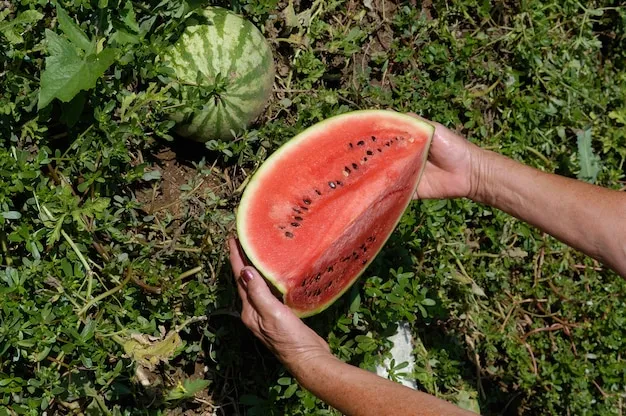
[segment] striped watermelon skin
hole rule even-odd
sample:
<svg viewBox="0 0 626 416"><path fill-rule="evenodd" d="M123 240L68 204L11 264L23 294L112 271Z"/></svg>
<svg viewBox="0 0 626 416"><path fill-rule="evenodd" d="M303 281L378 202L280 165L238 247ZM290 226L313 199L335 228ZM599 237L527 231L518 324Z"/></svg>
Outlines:
<svg viewBox="0 0 626 416"><path fill-rule="evenodd" d="M172 68L181 84L182 111L171 116L177 123L177 134L203 142L214 139L233 139L233 132L239 133L249 126L262 112L271 94L275 71L272 53L267 41L258 29L249 21L225 9L217 7L209 7L202 12L208 23L187 26L181 38L162 56L165 63ZM193 94L198 85L209 90L220 84L216 93L201 104L185 108L186 97Z"/></svg>

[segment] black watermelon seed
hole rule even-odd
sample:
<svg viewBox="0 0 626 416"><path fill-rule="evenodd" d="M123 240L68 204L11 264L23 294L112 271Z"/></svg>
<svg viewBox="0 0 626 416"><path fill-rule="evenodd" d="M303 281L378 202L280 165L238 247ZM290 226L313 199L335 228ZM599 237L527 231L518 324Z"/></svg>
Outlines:
<svg viewBox="0 0 626 416"><path fill-rule="evenodd" d="M303 221L303 218L299 216L295 216L294 219L298 221Z"/></svg>
<svg viewBox="0 0 626 416"><path fill-rule="evenodd" d="M300 214L303 212L299 209L294 207L293 209L292 207L293 211L294 211L299 214Z"/></svg>
<svg viewBox="0 0 626 416"><path fill-rule="evenodd" d="M363 252L367 252L367 247L363 247Z"/></svg>
<svg viewBox="0 0 626 416"><path fill-rule="evenodd" d="M375 136L371 136L371 140L374 142L376 142L376 137Z"/></svg>
<svg viewBox="0 0 626 416"><path fill-rule="evenodd" d="M315 281L319 281L321 277L321 273L318 273L315 278Z"/></svg>
<svg viewBox="0 0 626 416"><path fill-rule="evenodd" d="M338 180L337 179L336 184L341 186L342 185L344 184L340 181Z"/></svg>
<svg viewBox="0 0 626 416"><path fill-rule="evenodd" d="M286 233L285 231L285 236L289 238L293 238L294 236L291 232L287 231Z"/></svg>
<svg viewBox="0 0 626 416"><path fill-rule="evenodd" d="M357 145L360 146L364 146L365 144L366 143L362 140L358 142Z"/></svg>
<svg viewBox="0 0 626 416"><path fill-rule="evenodd" d="M278 228L281 230L283 230L287 227L283 226L280 226Z"/></svg>
<svg viewBox="0 0 626 416"><path fill-rule="evenodd" d="M350 150L351 149L353 148L353 144L351 143L349 143Z"/></svg>
<svg viewBox="0 0 626 416"><path fill-rule="evenodd" d="M319 296L321 294L321 290L319 287L315 292L315 296Z"/></svg>
<svg viewBox="0 0 626 416"><path fill-rule="evenodd" d="M297 222L293 222L290 224L294 227L300 227L301 224Z"/></svg>
<svg viewBox="0 0 626 416"><path fill-rule="evenodd" d="M368 160L367 156L366 158L365 156L363 159L364 162L367 162Z"/></svg>
<svg viewBox="0 0 626 416"><path fill-rule="evenodd" d="M377 148L378 153L379 152L382 152L381 148Z"/></svg>
<svg viewBox="0 0 626 416"><path fill-rule="evenodd" d="M315 192L318 194L316 195L321 195L321 192L317 189L315 189Z"/></svg>
<svg viewBox="0 0 626 416"><path fill-rule="evenodd" d="M304 287L306 285L307 281L307 279L304 279L301 283L301 285L299 286Z"/></svg>
<svg viewBox="0 0 626 416"><path fill-rule="evenodd" d="M370 156L373 155L373 152L370 150L369 150L365 153L368 153L366 154Z"/></svg>
<svg viewBox="0 0 626 416"><path fill-rule="evenodd" d="M311 204L311 200L307 198L304 198L303 201L306 205L310 205Z"/></svg>
<svg viewBox="0 0 626 416"><path fill-rule="evenodd" d="M336 188L336 184L334 182L330 181L329 183L328 181L328 184L331 189L335 189Z"/></svg>
<svg viewBox="0 0 626 416"><path fill-rule="evenodd" d="M358 170L358 165L356 163L352 163L352 166L354 170Z"/></svg>
<svg viewBox="0 0 626 416"><path fill-rule="evenodd" d="M385 145L385 146L389 147L390 146L390 142L386 142Z"/></svg>
<svg viewBox="0 0 626 416"><path fill-rule="evenodd" d="M308 211L308 208L304 206L300 206L300 210L301 209L305 211Z"/></svg>
<svg viewBox="0 0 626 416"><path fill-rule="evenodd" d="M330 273L331 272L334 270L333 267L334 266L328 266L327 271L328 272Z"/></svg>
<svg viewBox="0 0 626 416"><path fill-rule="evenodd" d="M345 165L344 170L347 174L350 174L351 172L351 170L346 166Z"/></svg>

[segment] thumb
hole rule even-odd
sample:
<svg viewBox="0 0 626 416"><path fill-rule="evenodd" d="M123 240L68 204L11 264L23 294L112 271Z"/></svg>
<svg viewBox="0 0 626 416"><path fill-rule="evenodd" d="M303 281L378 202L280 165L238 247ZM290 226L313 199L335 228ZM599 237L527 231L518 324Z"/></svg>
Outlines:
<svg viewBox="0 0 626 416"><path fill-rule="evenodd" d="M274 311L285 306L273 295L273 294L262 276L252 267L244 267L241 271L241 278L245 284L245 288L248 299L254 308L261 317L266 317Z"/></svg>

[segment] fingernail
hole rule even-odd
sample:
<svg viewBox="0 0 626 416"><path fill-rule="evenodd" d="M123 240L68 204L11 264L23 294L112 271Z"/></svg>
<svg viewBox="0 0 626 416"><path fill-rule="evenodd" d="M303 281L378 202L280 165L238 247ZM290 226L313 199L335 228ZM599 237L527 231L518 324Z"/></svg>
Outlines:
<svg viewBox="0 0 626 416"><path fill-rule="evenodd" d="M243 268L240 274L241 278L245 284L246 284L252 280L253 280L254 276L251 270L245 268Z"/></svg>

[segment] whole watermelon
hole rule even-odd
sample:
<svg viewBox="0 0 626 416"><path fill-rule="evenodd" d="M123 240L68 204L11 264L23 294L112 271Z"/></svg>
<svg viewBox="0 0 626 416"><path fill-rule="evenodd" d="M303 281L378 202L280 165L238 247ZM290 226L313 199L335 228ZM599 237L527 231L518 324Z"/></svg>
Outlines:
<svg viewBox="0 0 626 416"><path fill-rule="evenodd" d="M228 139L234 137L232 132L239 133L258 117L264 108L271 94L274 75L274 66L272 52L266 40L259 30L249 21L225 9L217 7L209 7L202 12L206 20L187 27L179 40L165 52L162 57L166 64L174 70L175 76L180 83L180 92L181 104L172 116L177 123L177 134L203 142L214 139Z"/></svg>

